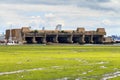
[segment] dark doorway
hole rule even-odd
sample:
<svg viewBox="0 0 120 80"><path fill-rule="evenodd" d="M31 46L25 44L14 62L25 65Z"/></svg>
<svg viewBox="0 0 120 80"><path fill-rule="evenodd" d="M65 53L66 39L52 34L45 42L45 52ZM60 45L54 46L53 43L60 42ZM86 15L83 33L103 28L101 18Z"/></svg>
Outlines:
<svg viewBox="0 0 120 80"><path fill-rule="evenodd" d="M67 37L58 37L59 44L60 43L68 43Z"/></svg>
<svg viewBox="0 0 120 80"><path fill-rule="evenodd" d="M36 40L38 44L42 43L42 37L36 37Z"/></svg>
<svg viewBox="0 0 120 80"><path fill-rule="evenodd" d="M54 42L54 38L56 37L53 36L47 36L46 39L47 42Z"/></svg>
<svg viewBox="0 0 120 80"><path fill-rule="evenodd" d="M97 36L97 35L93 37L94 44L101 44L103 42L101 41L100 40L101 36Z"/></svg>
<svg viewBox="0 0 120 80"><path fill-rule="evenodd" d="M80 37L73 37L72 41L74 42L72 43L79 43Z"/></svg>
<svg viewBox="0 0 120 80"><path fill-rule="evenodd" d="M91 36L89 35L85 35L85 43L90 43L91 41Z"/></svg>
<svg viewBox="0 0 120 80"><path fill-rule="evenodd" d="M33 37L26 37L25 40L26 40L28 44L32 44L33 42L32 43Z"/></svg>

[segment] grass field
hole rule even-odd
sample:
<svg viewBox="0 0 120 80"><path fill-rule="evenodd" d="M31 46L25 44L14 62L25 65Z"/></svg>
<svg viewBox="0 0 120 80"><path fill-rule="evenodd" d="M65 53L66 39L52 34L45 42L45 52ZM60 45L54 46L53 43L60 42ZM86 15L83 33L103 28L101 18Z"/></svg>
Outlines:
<svg viewBox="0 0 120 80"><path fill-rule="evenodd" d="M20 46L0 46L0 80L105 80L109 77L113 77L109 80L120 80L120 47L118 46L90 46L70 45L56 45L58 46L52 45L22 45Z"/></svg>

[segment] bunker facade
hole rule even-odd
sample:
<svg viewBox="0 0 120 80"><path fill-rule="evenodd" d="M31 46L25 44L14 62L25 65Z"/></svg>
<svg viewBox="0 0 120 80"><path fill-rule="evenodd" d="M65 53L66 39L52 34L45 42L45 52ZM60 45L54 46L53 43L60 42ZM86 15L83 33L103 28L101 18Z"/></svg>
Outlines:
<svg viewBox="0 0 120 80"><path fill-rule="evenodd" d="M105 29L103 28L97 28L97 30L95 31L85 31L85 28L78 28L75 30L30 30L30 28L28 27L23 27L20 29L10 29L6 30L6 38L9 42L10 35L12 39L13 40L17 42L22 42L23 44L27 43L30 44L34 43L35 44L43 44L41 43L45 44L50 42L51 43L78 43L82 44L87 43L96 44L100 44L104 43L104 35L106 35Z"/></svg>

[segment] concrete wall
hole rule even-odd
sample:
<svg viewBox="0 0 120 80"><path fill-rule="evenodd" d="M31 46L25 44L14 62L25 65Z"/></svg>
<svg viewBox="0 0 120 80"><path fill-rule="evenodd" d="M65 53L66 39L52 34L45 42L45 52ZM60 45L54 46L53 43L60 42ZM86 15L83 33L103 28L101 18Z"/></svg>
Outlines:
<svg viewBox="0 0 120 80"><path fill-rule="evenodd" d="M6 34L5 39L9 40L10 36L12 39L13 40L19 42L23 41L22 40L21 29L14 29L10 30L6 30ZM11 32L11 36L10 34Z"/></svg>

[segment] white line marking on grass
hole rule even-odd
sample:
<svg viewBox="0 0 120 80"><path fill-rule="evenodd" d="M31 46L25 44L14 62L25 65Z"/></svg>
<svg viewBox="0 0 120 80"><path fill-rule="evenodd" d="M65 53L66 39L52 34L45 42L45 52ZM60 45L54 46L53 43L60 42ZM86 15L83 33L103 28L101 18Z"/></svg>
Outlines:
<svg viewBox="0 0 120 80"><path fill-rule="evenodd" d="M87 72L83 72L82 74L87 74Z"/></svg>
<svg viewBox="0 0 120 80"><path fill-rule="evenodd" d="M52 68L60 68L60 66L52 66Z"/></svg>
<svg viewBox="0 0 120 80"><path fill-rule="evenodd" d="M34 68L32 69L20 70L8 72L1 72L0 75L6 75L19 73L26 72L35 71L39 70L43 70L43 68Z"/></svg>
<svg viewBox="0 0 120 80"><path fill-rule="evenodd" d="M108 68L104 66L101 66L99 67L103 69Z"/></svg>
<svg viewBox="0 0 120 80"><path fill-rule="evenodd" d="M88 72L93 72L93 70L89 70Z"/></svg>
<svg viewBox="0 0 120 80"><path fill-rule="evenodd" d="M105 74L103 78L100 80L107 80L112 78L119 77L120 75L120 71L118 71L113 73L107 74Z"/></svg>
<svg viewBox="0 0 120 80"><path fill-rule="evenodd" d="M97 63L95 64L108 64L110 62L106 62L102 61Z"/></svg>

